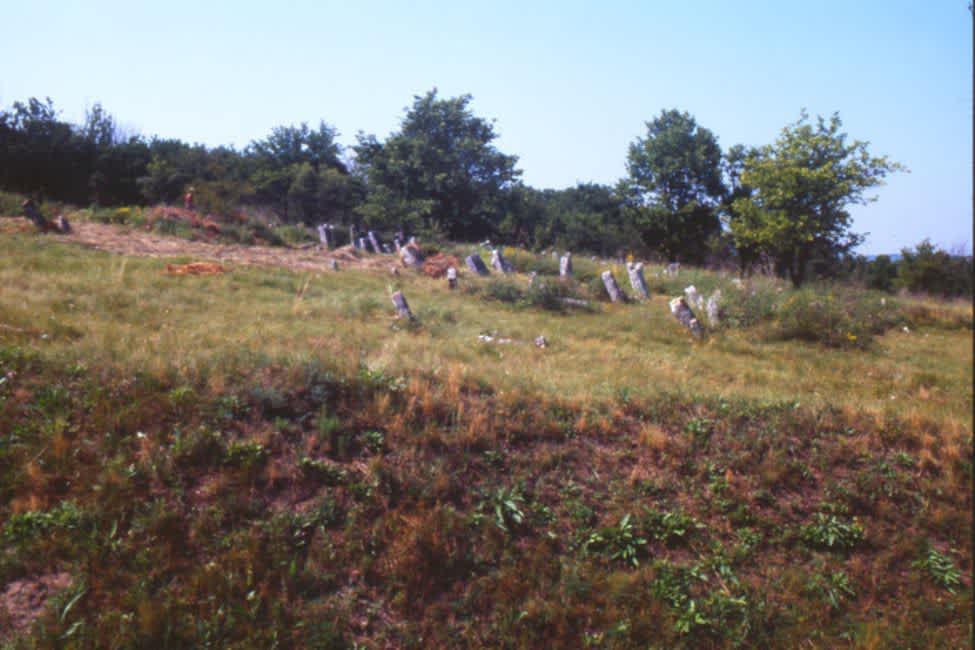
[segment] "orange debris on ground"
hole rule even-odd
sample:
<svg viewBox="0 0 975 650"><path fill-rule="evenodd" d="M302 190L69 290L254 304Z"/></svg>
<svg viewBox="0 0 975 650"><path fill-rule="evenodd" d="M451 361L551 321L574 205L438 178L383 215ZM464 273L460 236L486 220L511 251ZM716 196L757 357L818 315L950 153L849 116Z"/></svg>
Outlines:
<svg viewBox="0 0 975 650"><path fill-rule="evenodd" d="M423 262L422 269L424 274L432 278L439 278L445 276L448 268L452 266L457 269L460 269L460 262L454 255L438 254L430 257Z"/></svg>
<svg viewBox="0 0 975 650"><path fill-rule="evenodd" d="M154 206L151 211L148 218L148 225L151 227L158 220L180 221L188 224L192 227L204 230L209 235L219 235L221 231L221 226L214 219L211 215L200 216L197 212L183 208L167 206Z"/></svg>
<svg viewBox="0 0 975 650"><path fill-rule="evenodd" d="M201 262L193 263L180 265L166 264L166 273L172 275L212 275L224 273L228 270L218 263Z"/></svg>

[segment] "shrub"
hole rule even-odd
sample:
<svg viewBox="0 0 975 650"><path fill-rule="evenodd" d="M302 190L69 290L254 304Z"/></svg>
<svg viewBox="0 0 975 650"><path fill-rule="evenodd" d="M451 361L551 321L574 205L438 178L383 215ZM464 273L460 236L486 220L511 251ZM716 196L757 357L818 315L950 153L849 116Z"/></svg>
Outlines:
<svg viewBox="0 0 975 650"><path fill-rule="evenodd" d="M870 345L875 334L879 334L892 327L901 320L899 313L893 306L884 305L879 299L862 292L851 291L841 293L823 289L805 289L794 292L778 309L773 337L783 340L803 340L840 348L865 348Z"/></svg>
<svg viewBox="0 0 975 650"><path fill-rule="evenodd" d="M938 552L935 548L929 545L923 556L917 561L912 564L913 567L923 571L938 585L944 588L950 593L955 593L955 588L961 583L961 573L955 566L951 558Z"/></svg>
<svg viewBox="0 0 975 650"><path fill-rule="evenodd" d="M590 534L584 545L587 551L599 551L606 555L612 560L619 560L635 567L639 565L638 554L647 543L646 539L639 537L635 534L630 514L626 514L617 525L601 529Z"/></svg>
<svg viewBox="0 0 975 650"><path fill-rule="evenodd" d="M862 542L865 536L865 531L856 518L849 520L834 514L816 513L814 521L801 527L800 532L800 537L809 547L833 550L850 550Z"/></svg>

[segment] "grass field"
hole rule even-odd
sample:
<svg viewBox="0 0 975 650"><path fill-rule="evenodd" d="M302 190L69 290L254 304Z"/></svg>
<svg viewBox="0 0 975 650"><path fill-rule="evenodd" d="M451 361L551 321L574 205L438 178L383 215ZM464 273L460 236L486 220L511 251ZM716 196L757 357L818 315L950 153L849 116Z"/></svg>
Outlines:
<svg viewBox="0 0 975 650"><path fill-rule="evenodd" d="M619 305L603 302L593 281L604 265L578 259L575 286L561 287L552 258L511 251L519 270L538 270L549 289L531 293L524 274L505 280L462 277L459 291L419 274L348 270L308 273L240 265L208 278L166 275L165 261L86 250L47 236L7 232L0 241L0 631L8 647L734 647L968 647L972 637L972 306L823 286L794 291L762 277L736 288L729 277L693 269L669 279L648 268L652 300ZM720 287L728 304L725 324L694 341L669 314L667 300L693 282L705 295ZM396 320L389 295L402 289L418 318L414 324ZM562 308L563 292L590 301L588 309ZM478 341L481 334L512 339L508 344ZM531 344L541 334L550 342L543 350Z"/></svg>

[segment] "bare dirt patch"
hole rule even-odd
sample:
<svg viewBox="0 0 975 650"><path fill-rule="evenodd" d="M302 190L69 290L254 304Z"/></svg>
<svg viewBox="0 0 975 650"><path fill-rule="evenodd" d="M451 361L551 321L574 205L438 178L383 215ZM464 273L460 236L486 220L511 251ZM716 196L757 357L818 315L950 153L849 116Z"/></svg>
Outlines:
<svg viewBox="0 0 975 650"><path fill-rule="evenodd" d="M297 271L330 271L333 259L341 269L349 268L388 271L390 264L400 264L395 256L364 253L348 246L331 251L322 250L316 247L290 248L255 245L225 244L189 240L166 236L122 226L80 221L72 225L72 233L51 236L91 248L117 254L154 258L187 257L230 265L279 267ZM0 221L0 232L21 233L37 232L30 222L22 218L11 218Z"/></svg>
<svg viewBox="0 0 975 650"><path fill-rule="evenodd" d="M71 583L71 575L65 572L57 572L38 576L25 578L8 583L0 594L0 629L7 627L15 631L24 629L40 616L49 599L67 588Z"/></svg>

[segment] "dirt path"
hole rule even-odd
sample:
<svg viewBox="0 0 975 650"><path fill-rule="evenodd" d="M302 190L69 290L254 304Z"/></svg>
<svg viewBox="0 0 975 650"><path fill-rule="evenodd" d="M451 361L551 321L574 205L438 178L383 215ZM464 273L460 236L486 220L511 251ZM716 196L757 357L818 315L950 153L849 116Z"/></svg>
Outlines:
<svg viewBox="0 0 975 650"><path fill-rule="evenodd" d="M340 268L386 269L397 262L394 257L383 255L363 255L350 247L345 247L329 252L321 251L316 248L300 249L254 245L224 244L185 240L180 238L164 236L127 227L89 222L74 222L70 235L49 235L64 241L70 241L88 247L113 253L136 256L161 258L168 257L189 257L196 261L204 260L237 265L281 267L299 271L328 271L333 258L339 263ZM3 219L15 230L29 232L35 231L25 219ZM22 222L30 227L24 228L19 223L15 225L13 221Z"/></svg>

